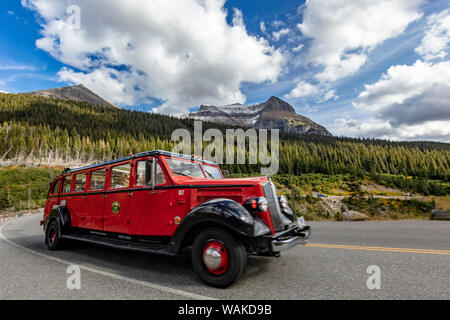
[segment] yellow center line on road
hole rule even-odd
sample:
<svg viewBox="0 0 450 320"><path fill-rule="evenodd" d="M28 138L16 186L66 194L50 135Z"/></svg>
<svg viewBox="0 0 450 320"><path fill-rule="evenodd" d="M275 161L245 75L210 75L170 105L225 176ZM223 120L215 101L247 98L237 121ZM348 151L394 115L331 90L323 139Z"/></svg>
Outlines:
<svg viewBox="0 0 450 320"><path fill-rule="evenodd" d="M383 247L365 246L347 245L329 244L309 243L305 246L310 247L320 248L343 249L352 250L375 251L391 252L410 253L434 254L444 255L450 255L450 250L421 249L399 248Z"/></svg>

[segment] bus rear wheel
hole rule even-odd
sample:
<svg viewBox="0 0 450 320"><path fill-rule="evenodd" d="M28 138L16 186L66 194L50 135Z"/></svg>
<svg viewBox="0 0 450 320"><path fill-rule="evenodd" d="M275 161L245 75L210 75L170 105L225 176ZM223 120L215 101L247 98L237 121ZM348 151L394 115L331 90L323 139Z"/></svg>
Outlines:
<svg viewBox="0 0 450 320"><path fill-rule="evenodd" d="M47 246L48 249L53 251L61 249L63 244L63 239L61 239L60 234L59 225L57 221L53 220L48 226L46 231L46 235L45 242Z"/></svg>

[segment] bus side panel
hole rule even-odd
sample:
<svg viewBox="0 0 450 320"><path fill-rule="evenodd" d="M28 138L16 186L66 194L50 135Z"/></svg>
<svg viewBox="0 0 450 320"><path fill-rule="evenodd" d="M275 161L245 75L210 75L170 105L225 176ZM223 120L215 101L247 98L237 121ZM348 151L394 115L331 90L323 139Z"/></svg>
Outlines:
<svg viewBox="0 0 450 320"><path fill-rule="evenodd" d="M151 191L153 190L138 191L134 193L131 203L131 224L130 233L136 235L167 236L171 236L174 223L173 218L173 212L175 204L172 195L175 190L162 189Z"/></svg>

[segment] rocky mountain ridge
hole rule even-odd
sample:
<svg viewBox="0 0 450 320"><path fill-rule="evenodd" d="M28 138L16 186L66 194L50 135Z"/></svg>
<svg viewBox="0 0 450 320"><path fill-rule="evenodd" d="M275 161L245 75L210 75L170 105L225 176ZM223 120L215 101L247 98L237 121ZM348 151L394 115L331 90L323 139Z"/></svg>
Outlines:
<svg viewBox="0 0 450 320"><path fill-rule="evenodd" d="M201 105L199 111L182 116L185 118L191 118L197 120L212 122L229 125L238 126L249 127L257 129L279 129L284 132L290 133L327 135L330 136L331 134L326 128L316 123L310 119L296 113L295 109L288 103L276 97L273 96L265 102L248 106L240 104L235 104L223 106Z"/></svg>

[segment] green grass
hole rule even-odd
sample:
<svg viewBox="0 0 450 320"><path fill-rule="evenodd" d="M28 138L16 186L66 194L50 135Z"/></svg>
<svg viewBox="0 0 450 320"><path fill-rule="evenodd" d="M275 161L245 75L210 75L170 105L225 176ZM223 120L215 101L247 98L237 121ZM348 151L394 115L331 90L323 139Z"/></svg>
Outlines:
<svg viewBox="0 0 450 320"><path fill-rule="evenodd" d="M349 197L344 199L344 202L349 209L358 211L369 216L372 219L388 219L392 220L405 219L425 219L430 217L430 213L436 206L434 200L424 201L425 200L411 199L406 200L400 199L383 199L370 197L366 198L361 198Z"/></svg>
<svg viewBox="0 0 450 320"><path fill-rule="evenodd" d="M413 193L418 193L422 194L426 196L432 195L437 196L443 196L450 195L450 181L423 179L410 177L406 177L401 175L397 175L379 174L371 177L371 179L380 184L392 188L396 188L405 191Z"/></svg>
<svg viewBox="0 0 450 320"><path fill-rule="evenodd" d="M44 206L49 187L49 182L62 171L58 168L44 167L33 168L15 167L0 168L0 211L9 208L13 208L17 211L27 209L32 209L42 207Z"/></svg>

